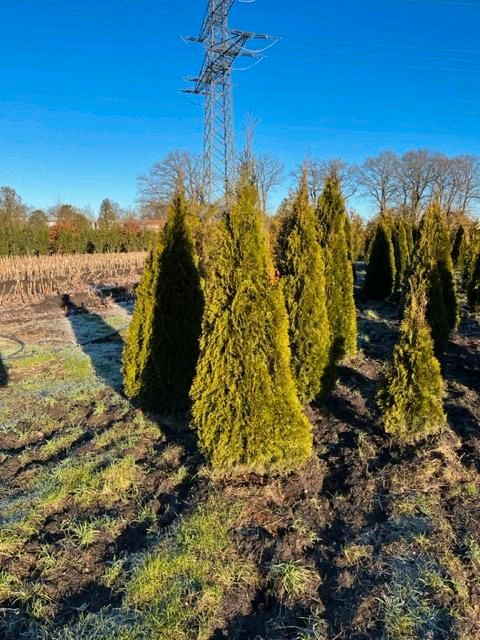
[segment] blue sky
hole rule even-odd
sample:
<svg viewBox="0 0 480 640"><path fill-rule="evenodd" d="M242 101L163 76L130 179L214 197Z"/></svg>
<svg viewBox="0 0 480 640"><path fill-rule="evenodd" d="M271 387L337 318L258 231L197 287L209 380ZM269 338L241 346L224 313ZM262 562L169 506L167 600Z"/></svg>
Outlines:
<svg viewBox="0 0 480 640"><path fill-rule="evenodd" d="M62 200L96 209L105 196L126 206L135 202L138 176L173 148L201 151L202 110L200 99L180 93L184 77L197 73L203 54L198 45L186 45L179 36L198 32L207 0L12 0L0 3L0 184L13 186L28 204L45 207ZM276 154L290 171L306 154L321 158L340 157L355 163L386 148L401 152L410 148L427 147L448 153L480 153L480 0L257 0L253 4L236 2L230 26L283 37L256 68L235 74L235 103L237 142L241 147L246 116L249 112L258 121L254 150ZM279 200L289 183L274 196ZM357 203L367 213L367 204Z"/></svg>

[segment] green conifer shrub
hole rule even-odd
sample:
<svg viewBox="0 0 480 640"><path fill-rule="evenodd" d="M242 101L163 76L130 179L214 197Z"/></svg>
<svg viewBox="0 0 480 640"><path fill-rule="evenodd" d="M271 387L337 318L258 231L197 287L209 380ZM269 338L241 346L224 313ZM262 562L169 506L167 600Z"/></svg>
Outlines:
<svg viewBox="0 0 480 640"><path fill-rule="evenodd" d="M465 241L465 228L461 223L457 228L453 236L453 239L451 255L454 266L458 265L462 251L462 248Z"/></svg>
<svg viewBox="0 0 480 640"><path fill-rule="evenodd" d="M123 356L124 386L127 396L157 410L170 413L186 409L189 401L189 393L197 362L204 301L194 245L188 223L184 191L178 190L169 209L162 247L154 250L149 259L137 295L137 301Z"/></svg>
<svg viewBox="0 0 480 640"><path fill-rule="evenodd" d="M403 224L405 229L408 251L408 253L410 260L413 255L415 247L416 239L417 241L414 225L411 221L407 219L403 219Z"/></svg>
<svg viewBox="0 0 480 640"><path fill-rule="evenodd" d="M329 363L331 343L330 327L327 313L325 293L325 272L322 249L317 241L314 212L309 202L308 188L306 176L303 176L297 197L288 213L282 217L277 237L276 256L289 322L289 334L292 357L292 368L296 380L299 397L305 403L312 401L322 392L322 380Z"/></svg>
<svg viewBox="0 0 480 640"><path fill-rule="evenodd" d="M427 210L422 221L419 238L417 242L412 263L412 272L426 283L426 317L430 326L435 347L435 354L438 359L444 352L450 335L457 322L458 307L449 242L445 218L438 203L433 203Z"/></svg>
<svg viewBox="0 0 480 640"><path fill-rule="evenodd" d="M222 218L217 239L217 249L207 281L206 302L199 361L191 392L193 424L198 434L200 447L214 468L222 472L245 470L260 472L275 469L289 470L300 465L310 456L312 448L311 427L302 410L291 369L287 316L280 286L275 280L256 190L245 166L239 182L236 200Z"/></svg>
<svg viewBox="0 0 480 640"><path fill-rule="evenodd" d="M476 228L472 225L468 230L462 246L462 250L458 266L458 270L461 276L461 284L464 290L467 291L472 277L477 255L480 250L480 227Z"/></svg>
<svg viewBox="0 0 480 640"><path fill-rule="evenodd" d="M409 248L408 246L406 229L403 220L400 219L395 222L392 233L392 238L395 260L395 290L400 292L403 282L409 263Z"/></svg>
<svg viewBox="0 0 480 640"><path fill-rule="evenodd" d="M480 252L478 252L474 265L471 278L468 286L467 293L467 298L469 306L472 311L476 312L480 311Z"/></svg>
<svg viewBox="0 0 480 640"><path fill-rule="evenodd" d="M392 360L387 368L382 385L378 394L378 401L383 413L385 430L388 434L407 444L416 442L442 430L446 423L442 402L443 384L439 362L434 355L434 347L429 326L425 318L426 298L424 285L418 278L412 277L406 310L400 329L399 340L394 350Z"/></svg>
<svg viewBox="0 0 480 640"><path fill-rule="evenodd" d="M453 266L446 217L438 203L433 203L427 211L422 222L422 233L430 244L430 248L434 267L438 270L450 331L454 329L457 323L458 317L458 306L455 283Z"/></svg>
<svg viewBox="0 0 480 640"><path fill-rule="evenodd" d="M447 308L445 300L441 274L438 266L432 266L428 271L426 277L427 291L426 317L430 327L432 336L434 343L434 350L436 358L441 358L445 351L447 346L451 331Z"/></svg>
<svg viewBox="0 0 480 640"><path fill-rule="evenodd" d="M327 179L316 210L317 226L317 234L321 245L324 251L327 307L327 311L332 333L332 352L334 359L339 359L356 354L357 348L357 326L352 267L349 257L345 228L345 205L338 177L333 173Z"/></svg>
<svg viewBox="0 0 480 640"><path fill-rule="evenodd" d="M357 274L355 262L355 251L353 233L352 225L349 216L345 214L345 232L348 250L348 259L350 260L352 271L353 281L354 287L357 282Z"/></svg>
<svg viewBox="0 0 480 640"><path fill-rule="evenodd" d="M123 352L123 379L125 395L132 399L140 397L144 386L144 374L150 354L152 342L153 316L156 308L155 297L160 264L160 257L163 246L163 236L159 233L157 242L148 255L141 279L136 291L136 302Z"/></svg>
<svg viewBox="0 0 480 640"><path fill-rule="evenodd" d="M382 300L386 298L392 294L395 287L396 277L395 258L390 229L386 220L382 217L379 221L372 243L369 255L369 260L367 265L364 289L368 298Z"/></svg>

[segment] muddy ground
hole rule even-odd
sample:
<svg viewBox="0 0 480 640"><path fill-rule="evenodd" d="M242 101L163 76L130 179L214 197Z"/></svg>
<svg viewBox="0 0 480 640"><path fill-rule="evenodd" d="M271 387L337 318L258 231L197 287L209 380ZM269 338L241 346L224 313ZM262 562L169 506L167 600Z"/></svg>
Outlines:
<svg viewBox="0 0 480 640"><path fill-rule="evenodd" d="M371 303L357 290L360 354L340 366L337 389L320 405L307 408L315 433L315 455L302 471L287 477L217 478L206 469L185 420L145 414L121 396L120 354L133 303L130 292L114 291L113 295L56 297L13 313L4 312L0 324L0 350L4 355L7 384L0 387L0 638L170 639L359 640L375 639L476 640L480 639L480 319L465 314L442 362L446 388L445 408L450 426L442 435L419 447L399 448L384 435L375 397L382 368L391 354L398 330L398 306L388 303Z"/></svg>

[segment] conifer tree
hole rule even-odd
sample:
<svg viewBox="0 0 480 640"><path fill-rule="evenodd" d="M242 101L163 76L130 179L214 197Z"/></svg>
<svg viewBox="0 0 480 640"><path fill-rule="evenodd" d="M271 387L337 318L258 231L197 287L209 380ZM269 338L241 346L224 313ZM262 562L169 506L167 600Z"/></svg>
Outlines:
<svg viewBox="0 0 480 640"><path fill-rule="evenodd" d="M141 398L145 385L145 379L152 373L146 371L152 347L153 317L157 307L155 299L160 263L160 258L163 246L163 235L159 234L156 243L148 255L141 279L136 291L136 300L133 314L123 352L123 375L124 391L129 398L135 399Z"/></svg>
<svg viewBox="0 0 480 640"><path fill-rule="evenodd" d="M478 252L474 265L471 278L468 286L467 293L468 304L472 311L476 312L480 311L480 252Z"/></svg>
<svg viewBox="0 0 480 640"><path fill-rule="evenodd" d="M375 234L373 239L366 271L365 286L365 292L368 298L383 300L392 294L394 290L396 279L395 258L391 235L387 220L382 217L377 225Z"/></svg>
<svg viewBox="0 0 480 640"><path fill-rule="evenodd" d="M407 219L403 219L403 224L405 229L408 251L409 259L413 258L412 257L414 252L416 239L415 236L413 223Z"/></svg>
<svg viewBox="0 0 480 640"><path fill-rule="evenodd" d="M456 230L453 237L452 251L451 253L452 259L454 266L458 265L462 250L465 240L465 228L461 223Z"/></svg>
<svg viewBox="0 0 480 640"><path fill-rule="evenodd" d="M348 258L351 264L353 279L353 284L356 285L357 281L357 275L355 261L355 255L352 225L349 216L345 214L345 232L348 250Z"/></svg>
<svg viewBox="0 0 480 640"><path fill-rule="evenodd" d="M124 382L127 395L152 408L165 412L183 411L188 405L189 392L194 375L199 351L199 340L203 309L203 295L194 246L187 220L186 204L183 190L178 190L170 207L162 248L153 251L147 265L143 279L138 291L137 302L124 353Z"/></svg>
<svg viewBox="0 0 480 640"><path fill-rule="evenodd" d="M400 329L399 340L394 350L392 361L387 368L382 386L379 391L378 400L383 413L386 432L406 443L414 443L440 431L446 423L442 402L443 386L439 362L434 355L434 347L428 324L425 317L426 297L424 285L418 277L411 277L406 310Z"/></svg>
<svg viewBox="0 0 480 640"><path fill-rule="evenodd" d="M246 469L259 472L274 469L291 469L303 463L311 455L312 445L311 427L302 410L290 365L287 316L280 286L275 281L256 190L245 165L240 178L236 200L221 221L216 255L212 261L211 270L207 283L206 304L201 342L201 352L191 393L193 422L198 434L200 447L215 469L223 471Z"/></svg>
<svg viewBox="0 0 480 640"><path fill-rule="evenodd" d="M292 356L292 366L300 399L305 403L310 402L322 392L322 379L329 363L331 343L330 325L328 320L325 295L325 273L322 250L316 236L314 211L309 202L307 179L303 174L298 193L289 212L282 217L277 238L277 266L280 274L289 322L289 333Z"/></svg>
<svg viewBox="0 0 480 640"><path fill-rule="evenodd" d="M352 267L349 259L345 228L345 205L337 175L331 174L327 179L316 210L318 238L324 251L326 282L327 310L332 333L332 352L335 359L340 359L347 355L355 355L357 348L357 328Z"/></svg>
<svg viewBox="0 0 480 640"><path fill-rule="evenodd" d="M395 271L396 275L395 280L395 290L399 291L402 286L405 274L407 270L409 262L409 251L405 226L404 221L399 218L393 228L392 237L395 259Z"/></svg>
<svg viewBox="0 0 480 640"><path fill-rule="evenodd" d="M413 258L411 271L419 277L426 283L426 317L431 329L435 350L435 356L439 359L444 352L451 332L457 322L457 302L449 242L444 216L438 203L433 203L427 210L423 218L419 236Z"/></svg>
<svg viewBox="0 0 480 640"><path fill-rule="evenodd" d="M446 314L450 331L454 329L457 323L458 315L458 306L449 238L445 215L442 211L439 203L435 202L429 208L425 214L422 224L421 232L423 237L428 244L433 269L437 270L441 285Z"/></svg>

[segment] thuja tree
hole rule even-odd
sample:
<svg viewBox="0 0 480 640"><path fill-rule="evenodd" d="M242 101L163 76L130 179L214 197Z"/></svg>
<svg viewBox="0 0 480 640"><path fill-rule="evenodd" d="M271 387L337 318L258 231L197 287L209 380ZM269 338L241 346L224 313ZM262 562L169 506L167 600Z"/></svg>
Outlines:
<svg viewBox="0 0 480 640"><path fill-rule="evenodd" d="M389 222L383 215L377 225L369 254L369 258L366 271L365 284L365 292L368 298L383 300L392 294L395 288L396 276L395 258Z"/></svg>
<svg viewBox="0 0 480 640"><path fill-rule="evenodd" d="M425 285L420 278L412 277L404 316L400 329L400 336L378 395L379 404L383 412L384 422L386 432L405 443L413 443L438 432L445 426L446 421L442 405L443 385L439 363L434 354L434 346L426 316L426 300Z"/></svg>
<svg viewBox="0 0 480 640"><path fill-rule="evenodd" d="M189 393L199 353L199 341L203 310L203 295L194 246L187 219L187 211L184 194L179 189L169 210L162 247L153 251L148 262L138 293L137 302L125 349L123 363L125 392L131 397L148 406L163 412L177 412L186 408L189 401Z"/></svg>
<svg viewBox="0 0 480 640"><path fill-rule="evenodd" d="M133 399L140 398L145 390L151 371L147 371L152 344L153 317L157 307L155 299L160 263L160 258L163 245L163 234L158 234L157 242L148 255L141 279L136 291L136 302L123 353L123 376L124 390L127 396Z"/></svg>
<svg viewBox="0 0 480 640"><path fill-rule="evenodd" d="M428 261L431 273L430 286L428 293L427 318L431 323L438 354L444 350L446 343L437 340L433 328L437 320L437 315L446 316L448 324L448 335L456 327L458 316L458 307L454 275L446 217L438 203L433 203L426 212L422 221L421 236L419 247L426 255L422 258ZM440 286L441 292L437 291Z"/></svg>
<svg viewBox="0 0 480 640"><path fill-rule="evenodd" d="M395 259L395 288L397 291L401 289L410 259L409 252L409 248L407 239L406 226L403 220L397 219L392 230L392 241Z"/></svg>
<svg viewBox="0 0 480 640"><path fill-rule="evenodd" d="M461 276L461 283L463 288L468 291L468 288L470 284L475 266L477 256L480 249L480 228L476 228L472 225L469 229L464 242L461 257L458 265L458 269Z"/></svg>
<svg viewBox="0 0 480 640"><path fill-rule="evenodd" d="M345 229L345 205L340 186L338 177L333 173L327 179L316 210L317 226L317 232L320 243L324 250L326 286L327 310L332 333L333 345L333 352L336 359L355 354L357 349L357 329L352 266L350 261Z"/></svg>
<svg viewBox="0 0 480 640"><path fill-rule="evenodd" d="M304 175L296 198L290 210L282 216L276 244L277 267L280 274L289 322L289 335L292 354L292 367L296 380L298 393L303 402L310 402L322 392L322 380L330 360L331 335L326 305L324 264L322 250L316 236L314 211L310 204L306 176Z"/></svg>
<svg viewBox="0 0 480 640"><path fill-rule="evenodd" d="M456 229L453 234L453 238L451 254L452 260L454 265L458 266L464 245L466 240L465 235L465 228L461 223Z"/></svg>
<svg viewBox="0 0 480 640"><path fill-rule="evenodd" d="M474 262L474 266L469 284L468 283L467 295L469 307L475 312L480 311L480 251L479 251Z"/></svg>
<svg viewBox="0 0 480 640"><path fill-rule="evenodd" d="M291 469L303 463L311 455L312 445L311 427L302 410L291 369L287 317L281 289L275 281L261 214L258 209L258 195L245 167L239 182L236 200L224 215L219 230L217 252L212 262L206 292L206 305L201 342L201 352L191 393L193 422L198 434L199 444L214 468L223 472L245 469L261 472L272 469Z"/></svg>

